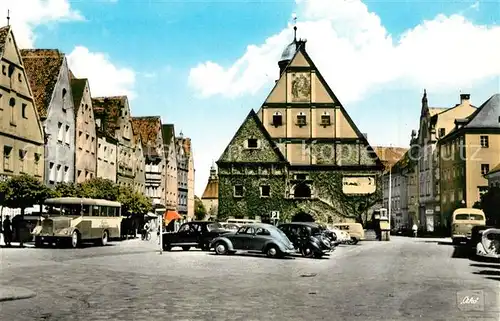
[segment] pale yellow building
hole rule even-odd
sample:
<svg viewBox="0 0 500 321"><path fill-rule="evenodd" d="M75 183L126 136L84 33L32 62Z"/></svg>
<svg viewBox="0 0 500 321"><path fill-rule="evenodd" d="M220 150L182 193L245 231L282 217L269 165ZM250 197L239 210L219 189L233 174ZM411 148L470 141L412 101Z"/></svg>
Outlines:
<svg viewBox="0 0 500 321"><path fill-rule="evenodd" d="M146 178L146 165L145 161L144 148L142 138L134 133L134 159L133 157L134 165L134 190L139 193L145 195Z"/></svg>
<svg viewBox="0 0 500 321"><path fill-rule="evenodd" d="M500 163L494 167L486 176L486 177L488 181L488 185L491 187L500 187Z"/></svg>
<svg viewBox="0 0 500 321"><path fill-rule="evenodd" d="M444 222L449 222L453 210L461 206L471 207L480 200L480 196L488 190L488 181L485 176L500 162L500 94L495 94L484 103L471 115L454 121L454 126L445 137L439 140L441 188L441 205Z"/></svg>
<svg viewBox="0 0 500 321"><path fill-rule="evenodd" d="M377 179L383 169L383 165L368 142L367 137L357 127L338 98L333 92L308 54L306 48L306 41L295 38L284 50L278 64L279 78L257 113L250 111L217 162L219 173L218 217L222 219L229 217L253 217L260 216L262 221L268 221L279 216L279 220L304 219L328 222L353 220L352 214L346 212L339 213L341 199L328 191L328 187L335 183L344 193L365 195L377 192Z"/></svg>
<svg viewBox="0 0 500 321"><path fill-rule="evenodd" d="M75 148L76 152L75 159L75 182L80 183L92 178L97 177L97 154L98 140L96 130L96 125L93 111L91 94L88 79L83 79L71 78L71 85L74 102L76 130L75 139Z"/></svg>
<svg viewBox="0 0 500 321"><path fill-rule="evenodd" d="M440 187L440 163L438 155L437 145L439 141L451 132L454 128L456 119L461 119L469 116L477 110L470 102L470 94L460 94L460 102L451 108L429 107L427 95L426 91L423 92L419 132L411 148L418 150L417 174L418 176L418 192L419 214L418 220L421 228L425 231L434 232L436 227L441 227L446 226L446 222L442 222Z"/></svg>
<svg viewBox="0 0 500 321"><path fill-rule="evenodd" d="M177 211L178 201L178 181L177 176L178 172L177 167L177 160L175 138L175 132L173 124L162 124L162 134L167 170L166 168L165 197L165 203L167 210Z"/></svg>
<svg viewBox="0 0 500 321"><path fill-rule="evenodd" d="M117 171L117 140L111 136L101 129L100 124L100 120L97 120L96 125L96 133L98 142L97 155L97 177L111 180L112 182L116 183Z"/></svg>
<svg viewBox="0 0 500 321"><path fill-rule="evenodd" d="M2 161L0 165L0 178L25 173L43 179L44 171L44 134L34 102L33 96L20 54L11 27L0 28L0 66L1 70L0 77L0 147L2 151Z"/></svg>

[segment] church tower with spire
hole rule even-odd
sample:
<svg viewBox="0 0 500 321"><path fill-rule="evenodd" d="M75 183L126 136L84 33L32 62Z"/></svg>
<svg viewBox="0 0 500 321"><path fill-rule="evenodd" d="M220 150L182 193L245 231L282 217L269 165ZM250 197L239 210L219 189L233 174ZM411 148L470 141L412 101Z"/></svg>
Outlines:
<svg viewBox="0 0 500 321"><path fill-rule="evenodd" d="M209 215L214 218L217 216L218 203L219 185L217 170L215 163L213 162L210 169L210 173L208 181L205 189L201 199L202 202Z"/></svg>

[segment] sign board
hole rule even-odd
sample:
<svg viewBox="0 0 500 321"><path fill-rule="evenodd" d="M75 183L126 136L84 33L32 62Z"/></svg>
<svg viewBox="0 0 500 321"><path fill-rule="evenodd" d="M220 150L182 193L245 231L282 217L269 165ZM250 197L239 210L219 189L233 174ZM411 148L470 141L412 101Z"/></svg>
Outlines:
<svg viewBox="0 0 500 321"><path fill-rule="evenodd" d="M361 176L357 177L353 176L345 176L342 180L342 190L344 194L356 194L360 195L367 194L373 194L376 190L376 183L374 177L366 176Z"/></svg>
<svg viewBox="0 0 500 321"><path fill-rule="evenodd" d="M271 219L274 219L279 220L279 211L271 211Z"/></svg>
<svg viewBox="0 0 500 321"><path fill-rule="evenodd" d="M432 209L426 209L425 213L426 215L430 215L434 214L434 210Z"/></svg>

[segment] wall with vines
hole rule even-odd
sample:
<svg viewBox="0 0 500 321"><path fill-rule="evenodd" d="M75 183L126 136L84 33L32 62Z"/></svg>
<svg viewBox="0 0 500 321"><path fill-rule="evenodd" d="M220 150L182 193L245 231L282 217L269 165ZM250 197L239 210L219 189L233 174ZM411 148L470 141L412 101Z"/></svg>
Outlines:
<svg viewBox="0 0 500 321"><path fill-rule="evenodd" d="M316 194L312 199L299 200L286 198L290 185L288 176L228 175L219 175L219 219L225 219L231 216L238 218L270 215L270 211L280 211L280 221L290 221L294 215L302 211L311 214L317 221L326 222L340 222L359 221L362 214L381 200L381 188L380 181L377 177L377 188L375 193L371 195L349 196L342 193L342 177L346 174L366 175L371 174L378 177L378 172L361 172L357 173L336 171L310 171L309 175ZM260 196L260 185L269 185L271 189L271 196L266 198ZM234 185L244 185L244 196L240 198L234 196Z"/></svg>

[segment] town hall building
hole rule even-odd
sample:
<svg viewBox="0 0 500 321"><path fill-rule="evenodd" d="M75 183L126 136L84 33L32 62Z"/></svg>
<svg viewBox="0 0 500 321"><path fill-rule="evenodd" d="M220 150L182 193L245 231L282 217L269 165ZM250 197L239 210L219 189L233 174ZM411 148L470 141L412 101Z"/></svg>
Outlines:
<svg viewBox="0 0 500 321"><path fill-rule="evenodd" d="M296 215L307 216L312 220L331 222L351 221L348 217L348 210L337 196L341 193L352 195L368 195L379 191L378 181L383 165L363 134L358 129L326 82L306 51L306 40L297 40L295 35L293 42L286 47L279 62L280 76L270 93L258 111L251 110L217 162L219 173L219 193L218 215L220 219L231 217L260 217L264 221L272 216L285 220L293 219Z"/></svg>

